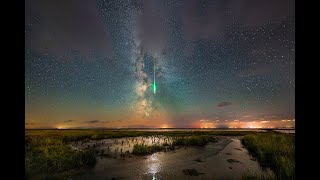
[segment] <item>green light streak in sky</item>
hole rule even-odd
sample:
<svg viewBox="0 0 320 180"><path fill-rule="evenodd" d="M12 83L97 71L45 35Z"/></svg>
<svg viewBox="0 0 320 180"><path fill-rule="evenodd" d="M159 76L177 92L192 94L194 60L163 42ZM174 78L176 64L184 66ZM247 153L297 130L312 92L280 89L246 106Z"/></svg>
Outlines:
<svg viewBox="0 0 320 180"><path fill-rule="evenodd" d="M154 81L152 85L152 88L155 95L157 87L156 85L156 82Z"/></svg>
<svg viewBox="0 0 320 180"><path fill-rule="evenodd" d="M156 89L157 89L156 85L155 76L155 61L154 63L154 81L152 86L154 94L156 93Z"/></svg>

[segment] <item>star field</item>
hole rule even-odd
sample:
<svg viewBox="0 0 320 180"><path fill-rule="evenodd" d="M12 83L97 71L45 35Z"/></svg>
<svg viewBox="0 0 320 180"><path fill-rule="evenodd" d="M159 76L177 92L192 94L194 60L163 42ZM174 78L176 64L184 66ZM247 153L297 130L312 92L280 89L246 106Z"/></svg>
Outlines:
<svg viewBox="0 0 320 180"><path fill-rule="evenodd" d="M105 0L89 1L52 1L26 0L25 43L25 72L26 126L31 128L62 127L70 128L101 127L178 127L283 127L294 126L295 110L295 8L294 1L280 0L264 0L258 3L247 0L214 1L142 0L130 0L109 1ZM151 86L154 80L154 73L158 91L153 93ZM257 122L261 125L251 125Z"/></svg>

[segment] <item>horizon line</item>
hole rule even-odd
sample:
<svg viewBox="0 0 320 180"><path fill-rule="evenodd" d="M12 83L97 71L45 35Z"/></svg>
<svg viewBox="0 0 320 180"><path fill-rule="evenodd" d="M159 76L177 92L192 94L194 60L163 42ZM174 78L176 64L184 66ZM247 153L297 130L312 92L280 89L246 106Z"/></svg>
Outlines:
<svg viewBox="0 0 320 180"><path fill-rule="evenodd" d="M292 130L296 128L294 127L280 127L278 128L25 128L25 130L94 130L98 129L105 130L118 130L133 129L131 130L138 129L203 129L203 130L207 129L211 130L209 129L258 129L262 130L267 129L274 129L283 130L281 129L288 130Z"/></svg>

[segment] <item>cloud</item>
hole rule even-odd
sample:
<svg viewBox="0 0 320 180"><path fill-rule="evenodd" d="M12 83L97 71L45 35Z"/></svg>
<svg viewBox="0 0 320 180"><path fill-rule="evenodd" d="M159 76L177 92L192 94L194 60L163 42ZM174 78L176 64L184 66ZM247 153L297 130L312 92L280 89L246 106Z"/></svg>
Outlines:
<svg viewBox="0 0 320 180"><path fill-rule="evenodd" d="M63 122L69 122L67 123L72 122L75 120L66 120Z"/></svg>
<svg viewBox="0 0 320 180"><path fill-rule="evenodd" d="M99 121L99 123L108 124L114 124L114 123L118 124L122 122L125 122L125 120L108 120L104 121Z"/></svg>
<svg viewBox="0 0 320 180"><path fill-rule="evenodd" d="M97 123L101 121L98 120L91 120L89 121L84 122L86 123Z"/></svg>
<svg viewBox="0 0 320 180"><path fill-rule="evenodd" d="M107 124L112 122L110 121L103 121L100 123L104 123Z"/></svg>
<svg viewBox="0 0 320 180"><path fill-rule="evenodd" d="M221 102L216 106L221 107L223 107L232 105L232 103L230 102Z"/></svg>

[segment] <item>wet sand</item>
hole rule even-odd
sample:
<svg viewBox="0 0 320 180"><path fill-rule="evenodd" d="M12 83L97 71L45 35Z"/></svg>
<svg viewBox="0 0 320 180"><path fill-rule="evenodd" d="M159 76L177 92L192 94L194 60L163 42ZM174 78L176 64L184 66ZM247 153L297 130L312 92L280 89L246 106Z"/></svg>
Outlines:
<svg viewBox="0 0 320 180"><path fill-rule="evenodd" d="M163 152L159 152L149 155L140 156L128 155L124 159L119 157L115 151L119 146L123 148L122 152L132 150L132 144L122 144L123 139L129 140L126 138L119 138L116 144L115 139L111 139L98 141L95 143L102 144L96 149L105 149L108 143L110 151L109 151L108 156L99 157L96 166L92 169L80 175L73 177L72 179L86 180L89 179L150 179L241 179L242 174L249 171L256 174L267 173L262 170L257 162L250 156L245 148L241 144L239 137L222 136L218 138L218 142L210 143L203 147L181 147L173 151ZM93 145L95 142L89 142L86 144L82 144L80 149L85 147L89 144ZM164 142L165 137L161 137L159 140L159 144ZM146 143L153 141L145 137L144 142ZM137 142L142 142L143 138L139 137ZM166 139L170 142L172 140Z"/></svg>

